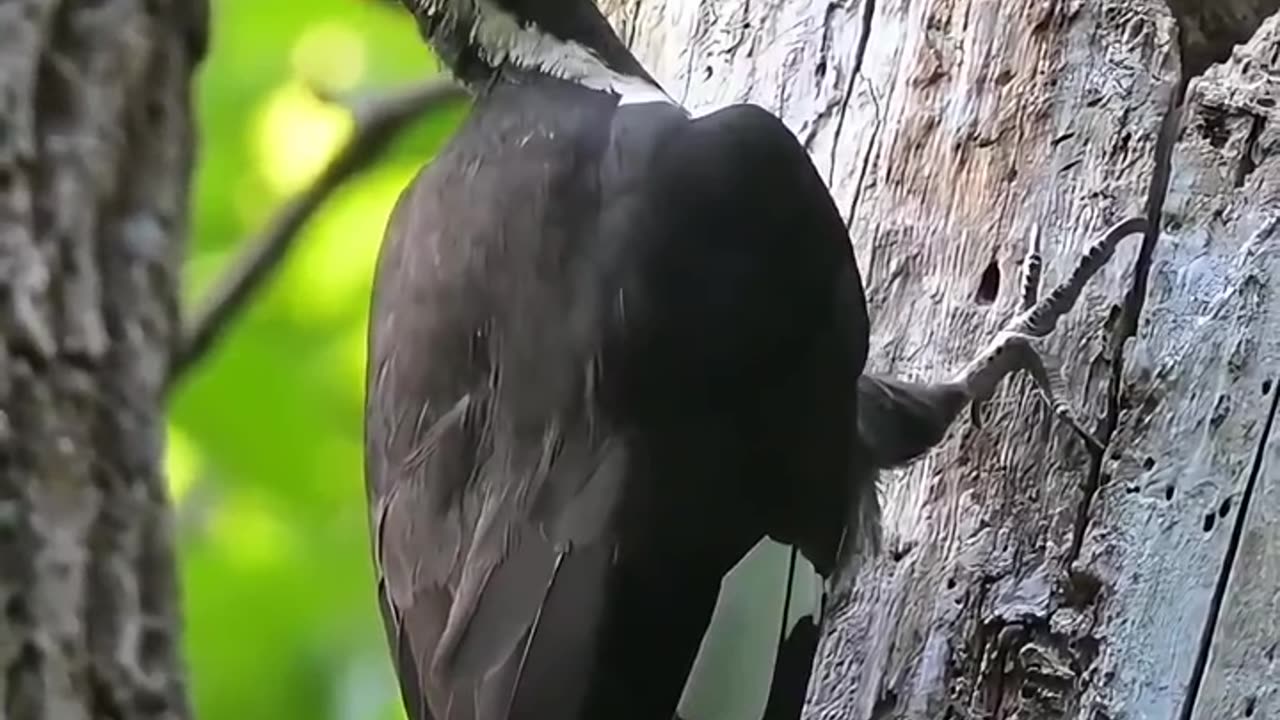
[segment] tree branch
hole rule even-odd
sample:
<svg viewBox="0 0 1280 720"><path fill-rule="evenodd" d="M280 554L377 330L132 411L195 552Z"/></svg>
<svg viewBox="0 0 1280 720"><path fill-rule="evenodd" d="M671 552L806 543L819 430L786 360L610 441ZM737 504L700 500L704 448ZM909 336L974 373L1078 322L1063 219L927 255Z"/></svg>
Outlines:
<svg viewBox="0 0 1280 720"><path fill-rule="evenodd" d="M206 297L188 324L181 345L173 357L169 377L170 388L207 354L288 252L301 229L328 197L347 180L371 165L394 138L425 112L465 96L465 90L450 79L433 80L367 99L355 99L348 103L354 116L354 129L350 138L311 185L287 202L256 237L246 241L246 248Z"/></svg>

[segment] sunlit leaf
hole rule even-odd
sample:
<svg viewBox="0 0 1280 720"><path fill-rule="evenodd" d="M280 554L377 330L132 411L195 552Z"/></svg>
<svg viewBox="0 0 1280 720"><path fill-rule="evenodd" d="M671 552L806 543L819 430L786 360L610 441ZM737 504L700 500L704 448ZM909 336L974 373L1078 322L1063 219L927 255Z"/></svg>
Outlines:
<svg viewBox="0 0 1280 720"><path fill-rule="evenodd" d="M277 195L294 194L315 179L351 133L353 122L350 112L340 105L322 100L311 89L296 81L290 81L281 85L268 96L260 112L254 131L255 148L260 171Z"/></svg>

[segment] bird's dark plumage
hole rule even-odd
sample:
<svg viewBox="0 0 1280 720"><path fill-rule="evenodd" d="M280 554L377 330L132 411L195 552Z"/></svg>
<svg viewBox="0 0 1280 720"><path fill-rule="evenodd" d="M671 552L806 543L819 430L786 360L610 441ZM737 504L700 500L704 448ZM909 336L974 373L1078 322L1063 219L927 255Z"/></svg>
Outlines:
<svg viewBox="0 0 1280 720"><path fill-rule="evenodd" d="M842 528L850 474L855 472L853 384L866 358L867 321L860 283L840 218L802 147L776 118L753 106L737 106L694 121L669 104L618 105L614 96L531 74L483 93L457 137L405 192L394 211L379 263L371 327L368 450L383 595L407 699L443 718L510 717L670 718L719 589L720 577L765 533L799 544L816 564L830 569L840 540L838 532L813 533L813 527ZM795 510L810 504L838 521L797 524Z"/></svg>

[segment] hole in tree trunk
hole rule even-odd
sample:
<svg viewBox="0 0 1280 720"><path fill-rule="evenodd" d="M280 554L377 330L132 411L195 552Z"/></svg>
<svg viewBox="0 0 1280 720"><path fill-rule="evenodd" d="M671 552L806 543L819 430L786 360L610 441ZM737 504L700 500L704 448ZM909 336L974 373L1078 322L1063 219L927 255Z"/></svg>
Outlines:
<svg viewBox="0 0 1280 720"><path fill-rule="evenodd" d="M984 271L980 280L976 295L977 304L988 305L993 303L998 295L1000 283L1000 271L996 261L992 260Z"/></svg>

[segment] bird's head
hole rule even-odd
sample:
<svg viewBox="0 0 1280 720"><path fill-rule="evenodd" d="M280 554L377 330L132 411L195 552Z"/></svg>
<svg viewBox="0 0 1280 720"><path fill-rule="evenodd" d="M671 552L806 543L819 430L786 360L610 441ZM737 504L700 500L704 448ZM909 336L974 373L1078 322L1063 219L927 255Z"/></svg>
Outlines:
<svg viewBox="0 0 1280 720"><path fill-rule="evenodd" d="M423 34L459 78L470 85L486 81L500 68L509 67L535 71L591 84L610 74L652 83L652 79L626 48L592 0L401 0L402 4L414 15Z"/></svg>

